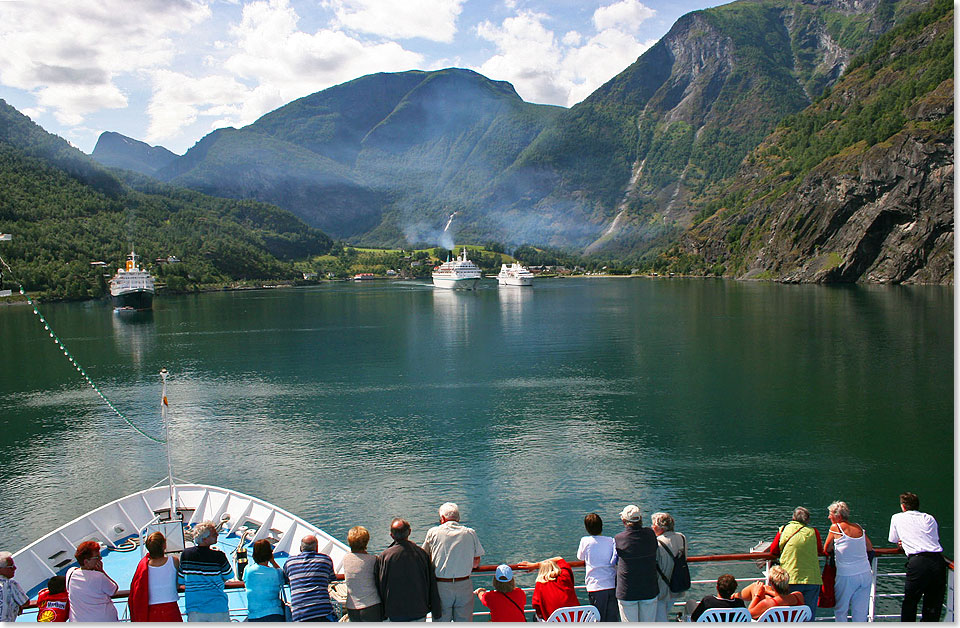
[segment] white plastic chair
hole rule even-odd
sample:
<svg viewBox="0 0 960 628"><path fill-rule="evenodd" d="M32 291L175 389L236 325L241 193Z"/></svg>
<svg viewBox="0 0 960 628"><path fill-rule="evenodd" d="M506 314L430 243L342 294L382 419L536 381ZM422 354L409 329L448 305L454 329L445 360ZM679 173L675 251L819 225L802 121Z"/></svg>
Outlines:
<svg viewBox="0 0 960 628"><path fill-rule="evenodd" d="M742 606L735 608L713 608L705 610L698 618L696 622L707 622L711 623L720 622L751 622L752 618L748 610Z"/></svg>
<svg viewBox="0 0 960 628"><path fill-rule="evenodd" d="M583 605L579 606L561 607L552 612L550 616L546 621L550 622L569 623L600 622L600 617L598 609L592 605Z"/></svg>
<svg viewBox="0 0 960 628"><path fill-rule="evenodd" d="M772 607L766 610L757 620L757 622L775 622L779 623L788 622L806 622L810 620L812 615L809 607L805 605L787 606Z"/></svg>

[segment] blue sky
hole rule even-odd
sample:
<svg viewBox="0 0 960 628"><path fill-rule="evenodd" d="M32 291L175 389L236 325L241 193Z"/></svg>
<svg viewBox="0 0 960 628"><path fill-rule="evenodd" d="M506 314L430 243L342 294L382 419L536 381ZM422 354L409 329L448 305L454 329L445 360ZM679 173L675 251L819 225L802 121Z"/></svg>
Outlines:
<svg viewBox="0 0 960 628"><path fill-rule="evenodd" d="M676 19L687 12L724 2L698 0L313 0L0 0L0 96L49 131L60 135L84 151L91 152L101 131L114 131L182 153L214 128L248 125L263 114L297 98L369 73L462 66L513 84L522 98L531 102L572 106L627 66L668 31Z"/></svg>

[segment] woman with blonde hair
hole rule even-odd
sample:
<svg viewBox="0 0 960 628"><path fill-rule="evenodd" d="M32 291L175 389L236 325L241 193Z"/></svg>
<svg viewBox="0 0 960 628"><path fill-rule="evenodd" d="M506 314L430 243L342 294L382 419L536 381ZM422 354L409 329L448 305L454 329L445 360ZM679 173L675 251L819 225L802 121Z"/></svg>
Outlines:
<svg viewBox="0 0 960 628"><path fill-rule="evenodd" d="M836 622L848 622L848 608L854 622L867 622L869 595L872 582L872 572L868 552L873 551L872 544L861 526L849 521L850 508L844 501L835 501L828 508L828 514L831 524L828 535L824 543L824 552L835 551L836 563L835 598L834 613Z"/></svg>
<svg viewBox="0 0 960 628"><path fill-rule="evenodd" d="M354 526L348 532L347 540L352 552L344 556L343 569L347 591L346 608L350 622L379 622L384 620L382 602L378 592L374 573L377 557L366 552L370 536L368 530L362 526Z"/></svg>
<svg viewBox="0 0 960 628"><path fill-rule="evenodd" d="M558 556L535 563L525 561L518 563L518 567L526 569L539 568L531 603L540 619L545 622L555 610L563 607L580 605L574 587L574 578L571 566L562 557Z"/></svg>
<svg viewBox="0 0 960 628"><path fill-rule="evenodd" d="M748 605L748 610L755 621L769 608L780 606L795 606L804 605L804 597L800 591L790 592L790 574L778 565L770 567L768 574L769 586L760 580L742 590L740 596Z"/></svg>

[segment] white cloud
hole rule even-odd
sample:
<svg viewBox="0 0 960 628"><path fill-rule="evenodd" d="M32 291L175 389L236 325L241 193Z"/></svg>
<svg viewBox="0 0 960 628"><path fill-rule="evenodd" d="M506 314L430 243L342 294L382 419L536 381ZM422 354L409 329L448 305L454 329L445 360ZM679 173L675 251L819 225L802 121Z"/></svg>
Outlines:
<svg viewBox="0 0 960 628"><path fill-rule="evenodd" d="M177 72L159 71L152 73L154 91L147 111L150 118L149 141L159 141L172 136L202 118L210 117L211 129L226 126L242 126L250 123L269 111L295 99L357 77L374 72L407 70L421 63L422 55L406 50L396 42L366 42L353 38L341 31L323 29L310 33L298 29L299 16L287 0L255 1L244 6L240 22L229 29L233 40L217 42L218 56L209 58L206 63L215 73L208 76L196 78Z"/></svg>
<svg viewBox="0 0 960 628"><path fill-rule="evenodd" d="M441 42L451 42L457 31L456 22L465 0L328 0L324 5L333 9L340 24L349 30L400 39L419 38Z"/></svg>
<svg viewBox="0 0 960 628"><path fill-rule="evenodd" d="M43 2L0 2L0 83L32 92L41 108L51 109L60 123L71 125L79 124L85 116L100 109L126 106L127 99L115 82L118 75L168 64L175 54L176 48L168 34L187 30L210 15L209 7L197 0L144 0L140 2L125 0L102 0L96 3L71 0L51 0Z"/></svg>
<svg viewBox="0 0 960 628"><path fill-rule="evenodd" d="M632 33L640 18L647 19L654 12L635 0L624 0L616 4L599 8L594 14L594 24L605 26L587 40L577 31L569 31L560 38L544 24L551 18L546 14L523 10L496 25L486 20L477 26L477 36L494 44L498 51L477 68L479 72L493 79L512 82L523 99L534 102L570 106L577 103L636 60L656 40L640 41ZM611 26L613 20L632 18L619 24L625 28Z"/></svg>
<svg viewBox="0 0 960 628"><path fill-rule="evenodd" d="M598 8L593 15L593 24L598 31L613 29L629 32L635 32L641 23L649 19L655 15L656 11L646 6L637 0L622 0L614 4Z"/></svg>

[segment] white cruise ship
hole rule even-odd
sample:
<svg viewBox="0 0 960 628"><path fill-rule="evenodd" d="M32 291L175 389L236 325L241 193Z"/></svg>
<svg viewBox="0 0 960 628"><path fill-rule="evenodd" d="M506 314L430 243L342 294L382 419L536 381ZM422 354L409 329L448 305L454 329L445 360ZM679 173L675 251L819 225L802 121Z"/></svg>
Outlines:
<svg viewBox="0 0 960 628"><path fill-rule="evenodd" d="M499 285L522 286L533 286L534 274L525 267L519 263L512 263L510 264L502 264L498 279Z"/></svg>
<svg viewBox="0 0 960 628"><path fill-rule="evenodd" d="M152 301L155 291L155 285L154 278L144 269L137 264L138 256L132 251L127 257L125 268L120 268L110 282L110 291L115 309L149 310L152 306Z"/></svg>
<svg viewBox="0 0 960 628"><path fill-rule="evenodd" d="M435 269L432 274L433 282L436 287L455 289L475 289L477 283L482 275L480 268L474 263L467 259L467 250L463 248L461 254L454 260L445 262Z"/></svg>

